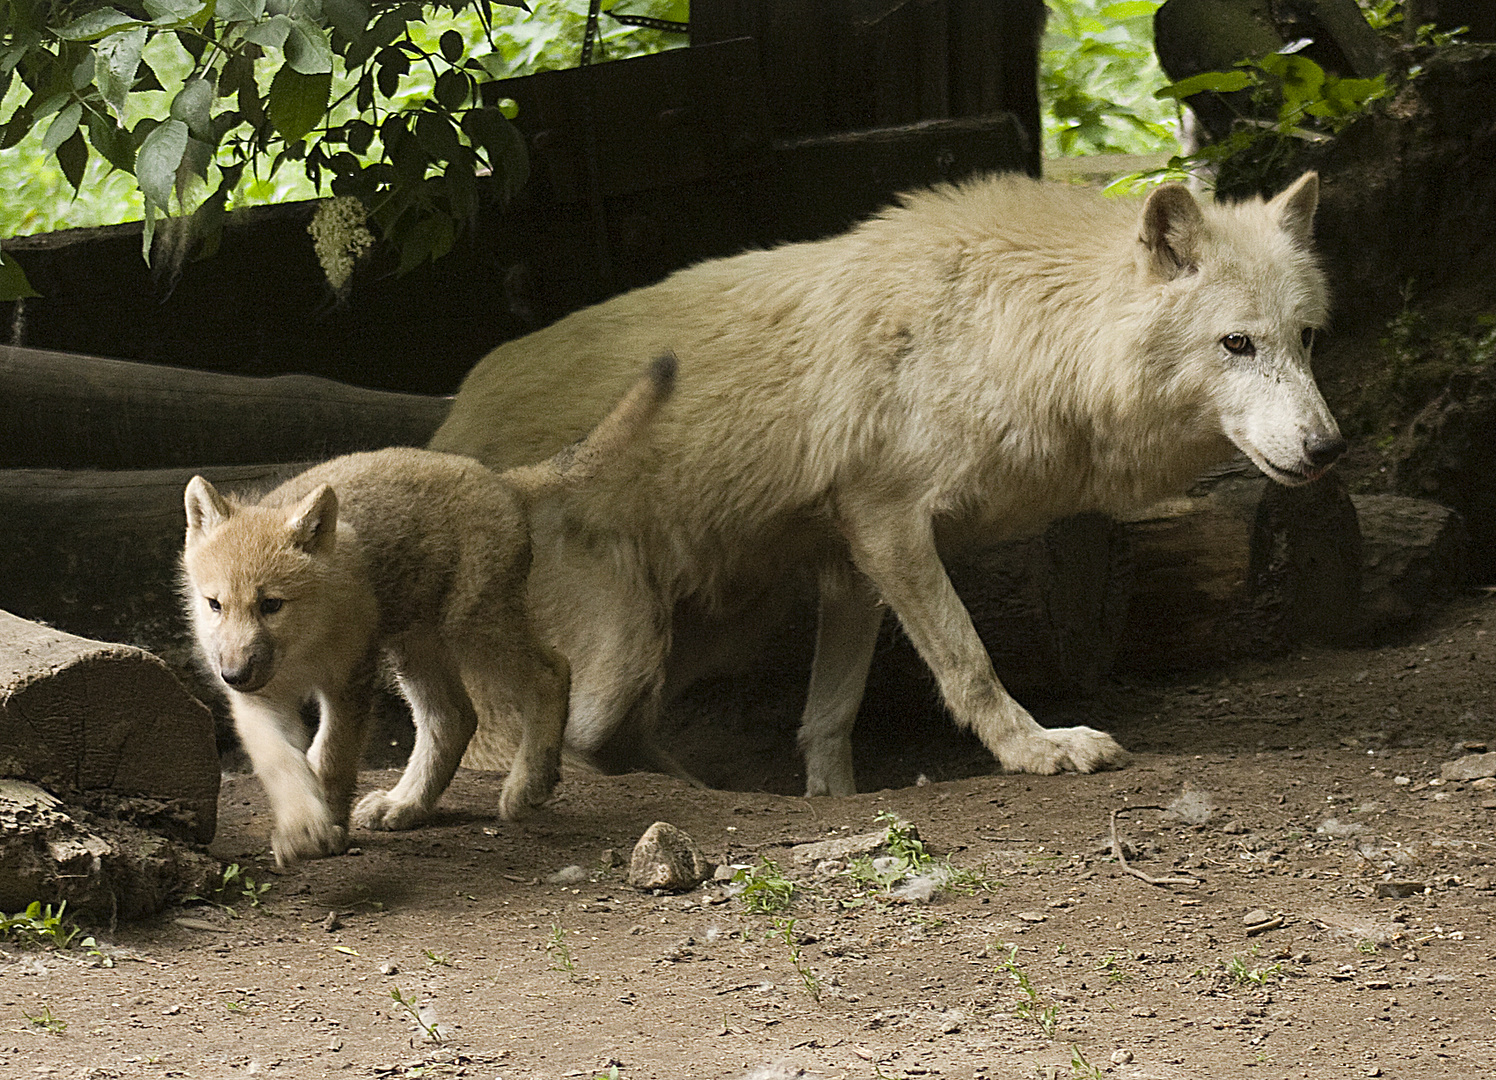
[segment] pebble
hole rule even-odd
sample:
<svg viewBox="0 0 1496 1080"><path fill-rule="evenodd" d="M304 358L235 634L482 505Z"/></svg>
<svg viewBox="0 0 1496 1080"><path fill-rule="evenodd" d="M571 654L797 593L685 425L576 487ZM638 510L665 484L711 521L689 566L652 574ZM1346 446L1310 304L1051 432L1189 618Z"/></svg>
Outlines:
<svg viewBox="0 0 1496 1080"><path fill-rule="evenodd" d="M1041 923L1047 920L1047 916L1042 913L1035 911L1016 912L1014 917L1023 922L1036 924Z"/></svg>
<svg viewBox="0 0 1496 1080"><path fill-rule="evenodd" d="M694 888L715 871L715 867L707 860L690 836L674 825L660 821L650 826L634 847L629 865L628 882L634 887L647 890L684 891Z"/></svg>
<svg viewBox="0 0 1496 1080"><path fill-rule="evenodd" d="M1132 1062L1134 1058L1133 1052L1124 1048L1119 1048L1110 1054L1110 1059L1113 1065L1119 1066L1128 1064Z"/></svg>
<svg viewBox="0 0 1496 1080"><path fill-rule="evenodd" d="M400 970L397 964L392 961L385 961L378 966L377 970L379 974L386 976L390 976L398 974Z"/></svg>

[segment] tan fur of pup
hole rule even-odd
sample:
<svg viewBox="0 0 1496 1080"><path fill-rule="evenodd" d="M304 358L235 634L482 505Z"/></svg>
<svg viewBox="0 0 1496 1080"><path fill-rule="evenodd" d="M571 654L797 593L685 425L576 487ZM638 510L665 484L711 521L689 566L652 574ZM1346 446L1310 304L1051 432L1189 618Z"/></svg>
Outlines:
<svg viewBox="0 0 1496 1080"><path fill-rule="evenodd" d="M467 458L407 447L350 455L316 466L251 504L220 493L198 476L185 491L184 598L204 662L226 687L238 733L266 790L275 819L272 845L278 864L342 851L380 656L389 659L414 716L417 736L408 766L395 788L366 795L351 814L355 825L404 830L424 821L449 783L480 721L519 742L498 805L504 819L519 818L548 797L557 779L568 692L568 663L534 629L525 593L531 558L528 523L532 505L581 487L640 435L673 387L674 363L668 356L655 364L585 442L542 463L498 474ZM309 750L299 707L315 695L323 718Z"/></svg>
<svg viewBox="0 0 1496 1080"><path fill-rule="evenodd" d="M531 597L538 625L573 664L568 746L594 754L652 731L681 615L714 625L721 637L707 648L700 626L687 635L690 657L672 657L671 684L725 656L745 655L783 576L798 570L818 576L821 606L815 661L800 733L810 794L853 792L850 738L881 616L880 603L890 605L937 679L949 711L1013 771L1091 770L1123 760L1121 747L1090 727L1044 730L1005 692L936 552L1035 530L1062 514L1125 511L1175 492L1239 447L1277 481L1297 484L1320 474L1344 446L1309 370L1309 343L1327 317L1327 287L1310 248L1318 178L1308 173L1274 200L1202 206L1181 186L1162 186L1141 203L1006 175L920 192L842 236L711 261L575 314L496 350L474 367L431 446L501 467L548 453L587 429L630 377L630 357L669 347L681 360L682 390L609 476L556 511L536 515Z"/></svg>

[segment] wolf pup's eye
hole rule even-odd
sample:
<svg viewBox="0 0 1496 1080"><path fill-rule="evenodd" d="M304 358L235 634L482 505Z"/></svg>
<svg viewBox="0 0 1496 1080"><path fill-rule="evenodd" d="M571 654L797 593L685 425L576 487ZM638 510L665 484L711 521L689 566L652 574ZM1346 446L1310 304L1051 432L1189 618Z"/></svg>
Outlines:
<svg viewBox="0 0 1496 1080"><path fill-rule="evenodd" d="M221 611L220 601L215 598L206 598L206 602L210 610L216 613Z"/></svg>
<svg viewBox="0 0 1496 1080"><path fill-rule="evenodd" d="M270 615L280 611L284 603L283 599L275 598L263 598L259 604L259 610L262 615Z"/></svg>
<svg viewBox="0 0 1496 1080"><path fill-rule="evenodd" d="M1311 327L1307 327L1302 331L1301 338L1303 346L1306 350L1311 349L1315 339L1315 330Z"/></svg>
<svg viewBox="0 0 1496 1080"><path fill-rule="evenodd" d="M1246 356L1254 355L1256 350L1252 341L1247 335L1240 333L1229 333L1220 340L1221 345L1233 355Z"/></svg>

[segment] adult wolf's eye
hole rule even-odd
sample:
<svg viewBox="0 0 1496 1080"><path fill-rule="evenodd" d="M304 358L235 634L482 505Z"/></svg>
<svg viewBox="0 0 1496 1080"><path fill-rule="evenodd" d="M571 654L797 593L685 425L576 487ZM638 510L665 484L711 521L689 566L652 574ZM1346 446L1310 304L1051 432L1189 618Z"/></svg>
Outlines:
<svg viewBox="0 0 1496 1080"><path fill-rule="evenodd" d="M1315 339L1315 330L1311 327L1307 327L1302 331L1301 340L1304 348L1307 350L1311 348Z"/></svg>
<svg viewBox="0 0 1496 1080"><path fill-rule="evenodd" d="M1231 333L1224 336L1220 342L1227 351L1235 355L1248 356L1255 354L1255 346L1247 335L1239 333Z"/></svg>
<svg viewBox="0 0 1496 1080"><path fill-rule="evenodd" d="M282 609L284 601L278 598L263 598L259 604L259 610L262 615L270 615L275 613Z"/></svg>
<svg viewBox="0 0 1496 1080"><path fill-rule="evenodd" d="M220 602L215 598L206 598L206 601L211 611L215 612L220 612L221 608Z"/></svg>

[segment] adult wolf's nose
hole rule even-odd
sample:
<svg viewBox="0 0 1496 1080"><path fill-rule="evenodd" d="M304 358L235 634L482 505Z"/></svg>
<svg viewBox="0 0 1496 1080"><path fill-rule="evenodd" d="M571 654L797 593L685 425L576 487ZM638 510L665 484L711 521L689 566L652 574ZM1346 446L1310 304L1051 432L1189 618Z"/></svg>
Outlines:
<svg viewBox="0 0 1496 1080"><path fill-rule="evenodd" d="M1347 441L1338 434L1334 436L1315 436L1306 440L1303 451L1306 460L1317 470L1327 469L1347 450Z"/></svg>

